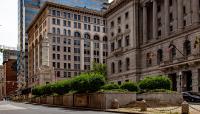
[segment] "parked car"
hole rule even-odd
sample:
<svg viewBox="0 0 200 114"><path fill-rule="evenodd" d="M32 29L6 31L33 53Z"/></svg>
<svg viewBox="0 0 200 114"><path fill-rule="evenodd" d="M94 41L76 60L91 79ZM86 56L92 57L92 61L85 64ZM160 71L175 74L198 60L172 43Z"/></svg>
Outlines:
<svg viewBox="0 0 200 114"><path fill-rule="evenodd" d="M200 93L192 92L188 91L190 92L182 92L183 98L185 100L188 102L200 102Z"/></svg>

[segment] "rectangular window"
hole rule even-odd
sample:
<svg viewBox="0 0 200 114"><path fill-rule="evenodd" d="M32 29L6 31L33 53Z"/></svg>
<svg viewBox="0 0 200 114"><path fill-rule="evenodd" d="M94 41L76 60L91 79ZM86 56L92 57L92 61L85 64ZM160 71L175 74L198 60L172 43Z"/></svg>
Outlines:
<svg viewBox="0 0 200 114"><path fill-rule="evenodd" d="M67 60L67 55L64 55L64 60Z"/></svg>
<svg viewBox="0 0 200 114"><path fill-rule="evenodd" d="M74 14L74 20L77 20L77 14Z"/></svg>
<svg viewBox="0 0 200 114"><path fill-rule="evenodd" d="M81 17L82 16L78 15L78 20L81 21Z"/></svg>
<svg viewBox="0 0 200 114"><path fill-rule="evenodd" d="M77 28L77 22L74 22L74 28Z"/></svg>
<svg viewBox="0 0 200 114"><path fill-rule="evenodd" d="M60 25L60 19L57 19L57 25Z"/></svg>
<svg viewBox="0 0 200 114"><path fill-rule="evenodd" d="M87 30L87 24L84 24L84 30Z"/></svg>
<svg viewBox="0 0 200 114"><path fill-rule="evenodd" d="M88 25L88 30L91 30L91 25Z"/></svg>
<svg viewBox="0 0 200 114"><path fill-rule="evenodd" d="M71 55L68 55L68 60L71 60Z"/></svg>
<svg viewBox="0 0 200 114"><path fill-rule="evenodd" d="M71 47L68 47L68 52L71 52Z"/></svg>
<svg viewBox="0 0 200 114"><path fill-rule="evenodd" d="M52 24L56 25L54 24L56 24L56 19L54 17L52 20Z"/></svg>
<svg viewBox="0 0 200 114"><path fill-rule="evenodd" d="M71 27L71 21L68 21L68 27Z"/></svg>
<svg viewBox="0 0 200 114"><path fill-rule="evenodd" d="M60 51L60 46L57 46L57 51Z"/></svg>
<svg viewBox="0 0 200 114"><path fill-rule="evenodd" d="M63 20L63 26L66 26L67 25L66 20Z"/></svg>
<svg viewBox="0 0 200 114"><path fill-rule="evenodd" d="M71 13L68 13L68 19L72 18L71 17Z"/></svg>
<svg viewBox="0 0 200 114"><path fill-rule="evenodd" d="M60 60L60 54L57 54L57 59Z"/></svg>
<svg viewBox="0 0 200 114"><path fill-rule="evenodd" d="M78 28L81 29L81 23L78 23Z"/></svg>

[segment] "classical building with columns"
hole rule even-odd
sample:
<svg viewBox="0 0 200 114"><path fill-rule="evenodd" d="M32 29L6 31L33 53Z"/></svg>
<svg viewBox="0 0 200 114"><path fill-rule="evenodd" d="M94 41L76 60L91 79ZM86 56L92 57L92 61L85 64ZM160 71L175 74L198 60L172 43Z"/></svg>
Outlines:
<svg viewBox="0 0 200 114"><path fill-rule="evenodd" d="M191 91L200 92L200 22L200 0L116 0L112 2L109 8L104 14L107 21L108 28L109 48L109 54L107 59L108 73L108 79L112 82L118 82L119 84L125 81L130 81L128 80L137 81L142 80L144 77L154 75L166 75L172 80L172 84L173 90L180 91Z"/></svg>
<svg viewBox="0 0 200 114"><path fill-rule="evenodd" d="M60 5L55 3L46 2L42 8L39 13L32 22L27 30L28 36L29 61L28 65L29 73L29 77L28 81L29 83L29 87L33 87L33 86L52 82L73 77L83 72L89 71L94 61L100 63L105 63L108 52L108 40L106 34L106 30L105 26L107 21L103 17L103 12L99 11L92 10L85 8L72 7L64 5Z"/></svg>

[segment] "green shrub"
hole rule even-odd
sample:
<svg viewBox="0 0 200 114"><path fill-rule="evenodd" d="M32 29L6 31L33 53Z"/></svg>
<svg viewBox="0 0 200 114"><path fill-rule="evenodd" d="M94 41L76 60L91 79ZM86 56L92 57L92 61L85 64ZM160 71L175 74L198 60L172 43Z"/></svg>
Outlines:
<svg viewBox="0 0 200 114"><path fill-rule="evenodd" d="M168 77L164 76L150 76L152 77L147 77L143 80L139 82L139 85L140 89L148 91L151 90L159 89L163 89L170 90L171 88L171 83L172 83L170 79Z"/></svg>
<svg viewBox="0 0 200 114"><path fill-rule="evenodd" d="M126 90L133 92L137 92L138 91L138 87L137 84L136 84L133 82L126 82L122 84L120 88Z"/></svg>
<svg viewBox="0 0 200 114"><path fill-rule="evenodd" d="M36 96L40 96L44 95L43 89L45 88L42 86L38 86L32 89L32 94Z"/></svg>
<svg viewBox="0 0 200 114"><path fill-rule="evenodd" d="M61 95L68 93L71 89L71 80L63 80L65 81L60 81L54 84L53 85L53 92L51 93L55 93Z"/></svg>
<svg viewBox="0 0 200 114"><path fill-rule="evenodd" d="M71 85L74 91L76 91L80 93L91 92L93 92L98 91L101 87L102 86L105 84L105 79L103 75L96 73L86 73L84 74L79 75L81 76L76 77L72 80L72 84Z"/></svg>
<svg viewBox="0 0 200 114"><path fill-rule="evenodd" d="M121 87L117 84L107 84L101 87L103 88L100 89L107 90L120 89L120 88Z"/></svg>

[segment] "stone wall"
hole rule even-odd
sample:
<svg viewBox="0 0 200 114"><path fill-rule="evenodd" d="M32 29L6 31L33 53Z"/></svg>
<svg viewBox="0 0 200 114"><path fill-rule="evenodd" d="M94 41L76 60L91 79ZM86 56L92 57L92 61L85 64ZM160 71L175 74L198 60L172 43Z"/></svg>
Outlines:
<svg viewBox="0 0 200 114"><path fill-rule="evenodd" d="M119 101L119 105L121 106L126 105L132 102L136 101L136 94L134 93L95 93L91 94L75 94L74 97L74 106L77 107L91 108L100 109L108 109L112 107L112 102L115 98L116 99Z"/></svg>
<svg viewBox="0 0 200 114"><path fill-rule="evenodd" d="M161 93L155 92L157 93L151 93L137 94L137 99L143 99L147 101L151 101L158 104L162 104L175 105L179 105L183 102L183 98L181 93L165 93L159 92Z"/></svg>

